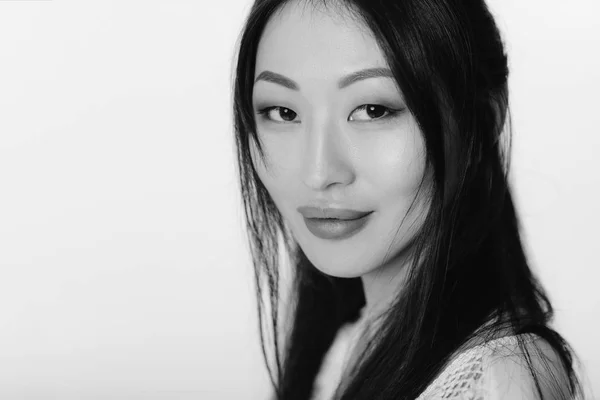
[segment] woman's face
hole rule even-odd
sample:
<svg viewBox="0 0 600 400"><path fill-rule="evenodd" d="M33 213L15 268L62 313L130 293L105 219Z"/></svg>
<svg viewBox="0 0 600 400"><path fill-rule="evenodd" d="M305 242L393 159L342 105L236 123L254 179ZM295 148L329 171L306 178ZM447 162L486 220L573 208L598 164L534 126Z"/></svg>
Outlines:
<svg viewBox="0 0 600 400"><path fill-rule="evenodd" d="M254 166L296 240L315 267L327 274L340 277L356 277L386 267L397 265L408 243L421 223L427 202L418 198L411 213L406 215L425 172L425 148L421 133L411 113L407 110L402 94L390 76L370 76L366 73L348 81L343 78L362 70L377 68L387 70L388 66L375 40L367 29L337 15L309 7L300 7L294 1L283 7L269 22L261 39L257 55L255 79L267 72L274 73L256 81L253 93L253 103L259 139L262 143L267 163L262 163L255 145L251 148ZM304 206L353 209L372 213L358 221L362 228L349 235L353 223L343 223L346 232L334 237L319 232L328 227L308 223L298 208Z"/></svg>

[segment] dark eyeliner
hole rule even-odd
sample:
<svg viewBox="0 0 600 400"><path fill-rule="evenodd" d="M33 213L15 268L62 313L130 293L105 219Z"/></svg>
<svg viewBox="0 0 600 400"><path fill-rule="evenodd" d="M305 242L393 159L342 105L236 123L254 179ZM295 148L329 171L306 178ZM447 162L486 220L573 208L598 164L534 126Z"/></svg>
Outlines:
<svg viewBox="0 0 600 400"><path fill-rule="evenodd" d="M365 110L369 106L376 106L383 107L388 114L384 116L379 118L363 121L351 121L358 123L371 123L384 122L388 122L388 120L394 119L400 116L406 109L405 107L398 109L391 108L382 104L372 103L366 103L356 108L353 113L358 110Z"/></svg>
<svg viewBox="0 0 600 400"><path fill-rule="evenodd" d="M293 112L297 115L297 113L290 108L282 106L269 106L258 110L256 113L261 116L261 119L271 123L278 124L296 124L300 122L284 122L276 121L268 117L268 114L271 110L276 109L285 109L289 110Z"/></svg>

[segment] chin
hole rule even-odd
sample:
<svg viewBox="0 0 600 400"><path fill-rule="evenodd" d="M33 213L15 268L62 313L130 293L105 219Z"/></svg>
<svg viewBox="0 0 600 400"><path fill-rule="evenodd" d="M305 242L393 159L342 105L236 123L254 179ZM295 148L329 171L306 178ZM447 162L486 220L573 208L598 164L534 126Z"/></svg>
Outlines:
<svg viewBox="0 0 600 400"><path fill-rule="evenodd" d="M313 256L309 250L304 252L311 263L321 272L332 277L343 278L353 278L360 277L369 271L365 269L366 262L361 262L357 257L352 257L352 255L348 253L348 257L336 256L332 252L326 257Z"/></svg>
<svg viewBox="0 0 600 400"><path fill-rule="evenodd" d="M347 268L333 269L328 269L316 268L318 269L325 274L333 277L340 278L356 278L362 276L363 274L351 270Z"/></svg>

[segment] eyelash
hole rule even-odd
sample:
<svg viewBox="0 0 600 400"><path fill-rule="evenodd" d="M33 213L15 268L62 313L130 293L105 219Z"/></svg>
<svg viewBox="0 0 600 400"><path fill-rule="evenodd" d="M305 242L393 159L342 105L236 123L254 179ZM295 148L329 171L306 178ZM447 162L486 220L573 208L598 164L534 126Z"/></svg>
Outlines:
<svg viewBox="0 0 600 400"><path fill-rule="evenodd" d="M384 121L397 117L404 109L396 110L382 105L376 104L363 104L355 109L353 112L358 111L366 110L368 106L376 106L384 108L386 114L382 117L372 119L369 121L354 121L361 123L375 121L373 122ZM294 111L286 107L276 106L269 106L257 111L257 114L261 116L264 119L271 122L281 124L293 124L298 122L284 122L276 121L268 117L269 111L276 109L286 109L292 111Z"/></svg>

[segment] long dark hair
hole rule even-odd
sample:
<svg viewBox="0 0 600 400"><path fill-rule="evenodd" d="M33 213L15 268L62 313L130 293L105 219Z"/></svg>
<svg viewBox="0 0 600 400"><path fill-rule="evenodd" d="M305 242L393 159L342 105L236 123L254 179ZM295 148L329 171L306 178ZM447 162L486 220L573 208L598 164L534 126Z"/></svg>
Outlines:
<svg viewBox="0 0 600 400"><path fill-rule="evenodd" d="M431 206L412 244L413 260L405 286L384 315L381 329L370 343L352 379L341 395L342 399L414 399L428 386L456 350L477 334L490 336L504 324L517 334L532 333L544 339L556 351L567 374L572 395L580 394L581 387L574 371L573 350L559 334L549 327L553 314L551 303L529 266L520 235L520 227L509 185L510 137L508 103L508 67L501 36L483 0L319 0L320 5L346 11L370 28L388 63L411 111L425 137L427 166L432 172ZM326 275L314 267L286 229L285 222L253 167L250 150L251 140L264 156L257 136L252 100L257 48L266 22L289 0L255 0L241 34L234 81L234 123L241 191L255 271L261 344L277 400L309 399L324 356L342 325L356 320L365 302L361 278L338 278ZM283 255L289 255L292 283L285 304L280 286ZM526 358L541 396L542 391L530 359ZM528 354L522 338L518 335L520 348ZM287 317L282 325L280 313ZM316 1L303 0L316 6Z"/></svg>

